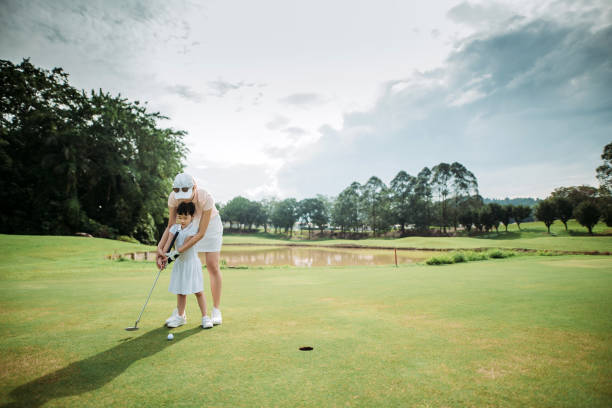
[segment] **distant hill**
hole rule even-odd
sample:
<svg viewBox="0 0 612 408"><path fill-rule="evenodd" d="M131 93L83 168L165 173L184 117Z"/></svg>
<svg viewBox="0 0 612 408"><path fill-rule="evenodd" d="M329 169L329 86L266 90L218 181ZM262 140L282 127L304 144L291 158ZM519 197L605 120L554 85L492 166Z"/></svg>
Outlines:
<svg viewBox="0 0 612 408"><path fill-rule="evenodd" d="M496 203L502 205L523 205L527 206L532 207L536 206L540 199L528 198L513 198L497 199L483 198L484 204L492 203Z"/></svg>

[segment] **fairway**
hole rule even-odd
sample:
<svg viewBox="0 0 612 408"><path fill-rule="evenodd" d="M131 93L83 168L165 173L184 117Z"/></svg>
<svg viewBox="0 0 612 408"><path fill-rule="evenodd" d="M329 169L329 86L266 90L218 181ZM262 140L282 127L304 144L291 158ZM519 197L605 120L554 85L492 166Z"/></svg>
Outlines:
<svg viewBox="0 0 612 408"><path fill-rule="evenodd" d="M288 267L223 270L223 326L201 331L199 313L194 297L188 297L186 326L173 330L176 339L167 342L168 329L160 327L175 306L175 296L167 291L170 272L163 272L136 332L124 331L137 317L157 272L152 262L106 261L105 254L134 251L138 245L101 239L62 237L25 237L0 235L0 246L10 255L0 268L0 310L3 322L0 341L0 406L66 406L85 407L126 406L180 406L251 407L255 406L508 407L608 407L612 405L612 256L527 256L443 266L303 268ZM207 302L211 302L207 275L204 271ZM302 346L313 346L313 351L299 351Z"/></svg>

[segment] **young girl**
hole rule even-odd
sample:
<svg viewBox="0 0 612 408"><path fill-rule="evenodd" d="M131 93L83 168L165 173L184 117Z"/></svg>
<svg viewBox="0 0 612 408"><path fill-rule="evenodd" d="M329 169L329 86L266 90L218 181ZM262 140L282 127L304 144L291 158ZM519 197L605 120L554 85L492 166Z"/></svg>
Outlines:
<svg viewBox="0 0 612 408"><path fill-rule="evenodd" d="M207 314L206 303L203 290L202 266L194 246L181 252L182 247L189 242L198 231L198 225L192 221L195 211L195 205L191 202L183 202L177 206L177 219L178 223L172 226L168 240L178 231L180 231L175 244L176 250L165 255L176 259L170 279L169 291L177 295L177 307L170 318L166 319L166 326L173 328L178 327L186 323L185 311L187 294L195 294L199 306L202 314L202 328L208 329L213 327L213 322ZM164 248L170 242L163 242ZM177 253L181 255L176 257Z"/></svg>

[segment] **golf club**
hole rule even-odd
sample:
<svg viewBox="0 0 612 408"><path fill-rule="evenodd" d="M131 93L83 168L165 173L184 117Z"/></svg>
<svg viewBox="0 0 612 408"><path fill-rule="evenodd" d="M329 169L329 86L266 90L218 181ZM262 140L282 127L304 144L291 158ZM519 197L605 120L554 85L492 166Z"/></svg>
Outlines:
<svg viewBox="0 0 612 408"><path fill-rule="evenodd" d="M153 285L150 291L146 301L140 313L138 318L133 326L127 327L124 329L127 331L135 331L139 329L138 324L144 311L149 300L153 290L156 284L162 270L165 269L166 265L159 269L159 270ZM169 246L166 251L167 252L172 248L178 236L180 231L177 231L174 236ZM168 264L172 262L172 259L168 259Z"/></svg>

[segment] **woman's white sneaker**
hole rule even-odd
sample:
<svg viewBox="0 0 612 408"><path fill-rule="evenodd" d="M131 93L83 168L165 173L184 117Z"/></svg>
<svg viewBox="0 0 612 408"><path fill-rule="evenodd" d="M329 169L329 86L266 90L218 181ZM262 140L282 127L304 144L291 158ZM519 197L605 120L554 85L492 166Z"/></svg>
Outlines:
<svg viewBox="0 0 612 408"><path fill-rule="evenodd" d="M212 324L215 325L221 325L222 323L222 318L221 311L218 309L213 307L211 315L212 315Z"/></svg>
<svg viewBox="0 0 612 408"><path fill-rule="evenodd" d="M203 317L202 318L202 328L205 329L209 329L213 327L213 323L209 316L205 316Z"/></svg>
<svg viewBox="0 0 612 408"><path fill-rule="evenodd" d="M186 322L186 317L184 316L180 316L176 315L171 321L167 323L167 327L171 328L175 328L184 325Z"/></svg>
<svg viewBox="0 0 612 408"><path fill-rule="evenodd" d="M166 327L177 315L178 317L178 310L179 309L175 308L172 313L170 317L167 319L166 319L165 323ZM185 315L186 317L186 314Z"/></svg>

